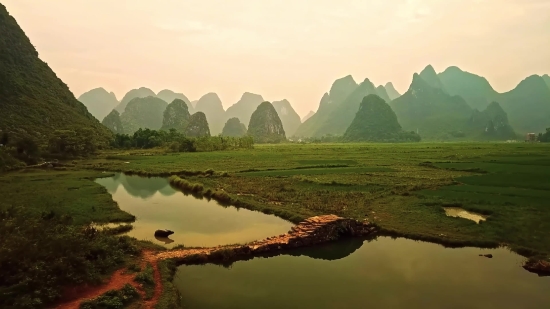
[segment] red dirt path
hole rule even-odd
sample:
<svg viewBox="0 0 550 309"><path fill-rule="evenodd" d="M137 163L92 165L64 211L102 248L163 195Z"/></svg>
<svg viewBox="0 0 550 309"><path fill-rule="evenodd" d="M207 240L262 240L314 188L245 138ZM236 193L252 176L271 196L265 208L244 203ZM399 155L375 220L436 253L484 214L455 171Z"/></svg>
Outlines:
<svg viewBox="0 0 550 309"><path fill-rule="evenodd" d="M88 286L78 287L66 290L63 297L63 301L54 306L55 309L78 309L80 305L83 301L95 298L108 291L121 289L125 284L129 284L135 287L143 298L145 294L143 289L139 284L134 281L136 274L125 273L126 269L118 269L111 277L109 281L99 286ZM144 268L148 262L152 265L154 272L155 288L153 297L151 299L142 301L143 306L140 308L149 309L153 309L157 303L162 293L162 281L156 257L153 252L148 251L144 251L142 255L141 267Z"/></svg>

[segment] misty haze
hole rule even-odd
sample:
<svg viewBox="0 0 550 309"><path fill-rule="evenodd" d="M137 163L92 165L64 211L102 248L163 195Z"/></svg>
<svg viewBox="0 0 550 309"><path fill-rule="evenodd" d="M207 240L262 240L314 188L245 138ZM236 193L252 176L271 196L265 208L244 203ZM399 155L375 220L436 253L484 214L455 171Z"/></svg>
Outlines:
<svg viewBox="0 0 550 309"><path fill-rule="evenodd" d="M166 1L0 0L0 235L0 308L112 309L131 308L429 308L550 308L550 52L550 1L538 0L398 0Z"/></svg>

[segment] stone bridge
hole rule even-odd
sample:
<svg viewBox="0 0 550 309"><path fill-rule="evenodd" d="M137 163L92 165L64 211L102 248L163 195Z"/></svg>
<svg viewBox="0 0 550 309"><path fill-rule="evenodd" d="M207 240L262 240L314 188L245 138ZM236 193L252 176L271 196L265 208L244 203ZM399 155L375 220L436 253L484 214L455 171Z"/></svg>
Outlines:
<svg viewBox="0 0 550 309"><path fill-rule="evenodd" d="M375 226L367 221L359 221L352 219L339 217L334 215L326 215L312 217L305 220L292 228L288 233L276 236L242 245L234 245L195 249L188 249L172 250L161 252L156 255L156 259L175 259L178 263L185 264L200 264L210 262L216 262L220 263L244 259L258 255L268 254L290 249L315 245L337 240L344 237L354 237L371 235L376 232Z"/></svg>

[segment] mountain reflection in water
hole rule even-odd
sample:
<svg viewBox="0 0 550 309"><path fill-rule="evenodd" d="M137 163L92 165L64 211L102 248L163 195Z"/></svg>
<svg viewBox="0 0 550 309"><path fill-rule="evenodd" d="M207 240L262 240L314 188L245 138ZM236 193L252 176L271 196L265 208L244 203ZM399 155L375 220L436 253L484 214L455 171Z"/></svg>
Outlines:
<svg viewBox="0 0 550 309"><path fill-rule="evenodd" d="M217 202L187 195L172 188L167 179L158 177L148 178L117 173L114 177L100 178L95 181L105 187L122 210L126 211L136 216L136 222L133 223L134 229L130 231L128 235L139 239L152 241L163 246L170 247L181 244L187 246L213 246L249 242L255 240L286 233L294 224L274 216L248 210L221 206ZM154 237L154 231L159 229L168 229L175 232L168 240L164 239L160 240Z"/></svg>

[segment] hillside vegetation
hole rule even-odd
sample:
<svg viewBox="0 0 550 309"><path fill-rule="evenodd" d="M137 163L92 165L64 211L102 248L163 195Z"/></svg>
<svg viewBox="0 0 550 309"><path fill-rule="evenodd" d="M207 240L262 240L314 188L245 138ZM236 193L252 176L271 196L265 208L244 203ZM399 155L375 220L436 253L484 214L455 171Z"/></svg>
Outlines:
<svg viewBox="0 0 550 309"><path fill-rule="evenodd" d="M134 98L128 103L124 111L120 117L126 134L132 134L140 128L144 129L146 128L156 130L160 129L162 126L164 114L168 103L156 97L149 96L144 98Z"/></svg>
<svg viewBox="0 0 550 309"><path fill-rule="evenodd" d="M226 123L223 129L222 134L223 136L238 137L245 136L247 132L247 128L244 124L240 122L238 118L234 117L235 118L230 118Z"/></svg>
<svg viewBox="0 0 550 309"><path fill-rule="evenodd" d="M255 143L278 143L286 140L285 132L281 121L273 105L269 102L262 102L252 114L248 128L248 134L253 137Z"/></svg>
<svg viewBox="0 0 550 309"><path fill-rule="evenodd" d="M412 83L408 91L398 98L391 102L391 106L397 115L399 122L405 130L418 132L423 139L447 139L451 138L463 129L471 115L472 110L468 105L461 97L449 95L441 89L430 86L420 75L414 74Z"/></svg>
<svg viewBox="0 0 550 309"><path fill-rule="evenodd" d="M28 38L12 16L10 16L5 7L0 3L0 130L10 133L12 142L25 137L30 138L43 145L47 143L56 130L76 130L82 128L90 128L95 143L99 145L106 145L112 137L112 133L90 114L84 105L75 98L65 83L62 82L45 62L39 59L38 53Z"/></svg>
<svg viewBox="0 0 550 309"><path fill-rule="evenodd" d="M128 103L132 100L136 98L156 97L156 94L150 89L145 87L141 87L137 89L133 89L126 93L117 106L115 109L121 113L123 113Z"/></svg>
<svg viewBox="0 0 550 309"><path fill-rule="evenodd" d="M165 110L163 115L162 130L167 130L174 129L179 132L184 132L186 128L189 123L190 114L187 103L180 99L175 99L167 106Z"/></svg>
<svg viewBox="0 0 550 309"><path fill-rule="evenodd" d="M420 136L413 132L404 132L397 120L397 117L389 105L383 99L376 95L372 94L363 98L362 102L356 115L351 124L346 131L344 135L344 140L357 142L361 141L380 142L409 142L420 141Z"/></svg>
<svg viewBox="0 0 550 309"><path fill-rule="evenodd" d="M483 77L462 70L457 67L449 67L443 72L438 74L445 88L452 95L458 95L465 99L468 104L473 108L480 110L484 109L492 102L498 102L502 108L507 114L511 125L515 130L522 134L534 132L540 132L550 125L550 79L547 74L544 76L532 75L523 80L513 89L504 93L499 93L493 89L489 82Z"/></svg>
<svg viewBox="0 0 550 309"><path fill-rule="evenodd" d="M324 136L342 136L351 123L364 97L370 94L375 94L382 97L388 98L389 96L385 88L383 87L376 88L369 79L365 79L361 84L357 84L350 74L335 81L332 85L330 91L324 94L319 105L318 111L300 125L294 135L298 137L314 137L316 138Z"/></svg>
<svg viewBox="0 0 550 309"><path fill-rule="evenodd" d="M277 112L280 119L281 119L285 132L287 136L293 136L297 129L301 124L301 120L299 115L296 112L288 100L284 99L285 100L271 102L273 106Z"/></svg>

